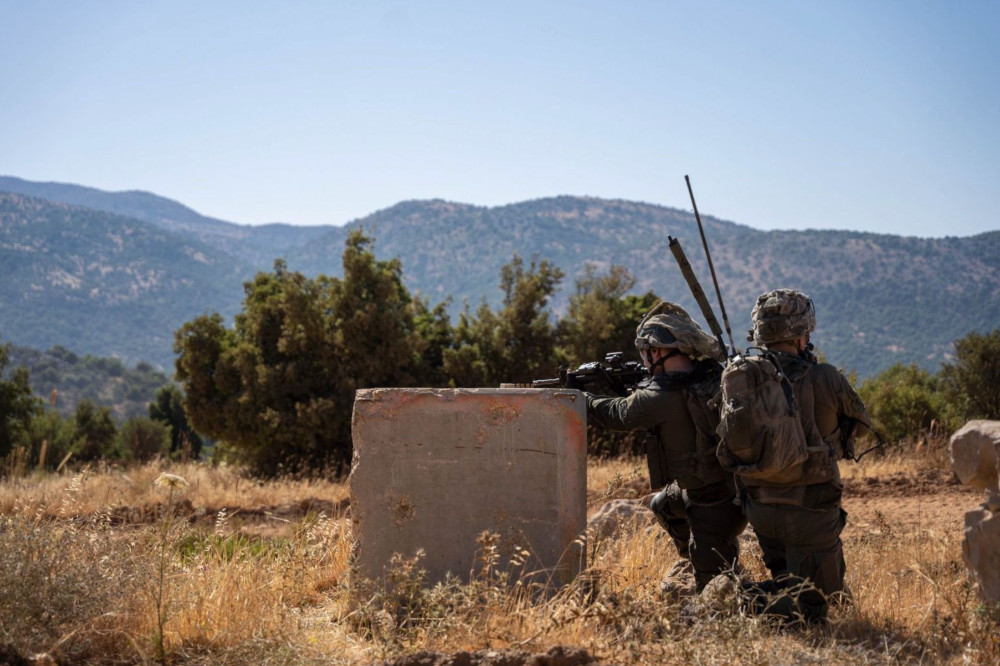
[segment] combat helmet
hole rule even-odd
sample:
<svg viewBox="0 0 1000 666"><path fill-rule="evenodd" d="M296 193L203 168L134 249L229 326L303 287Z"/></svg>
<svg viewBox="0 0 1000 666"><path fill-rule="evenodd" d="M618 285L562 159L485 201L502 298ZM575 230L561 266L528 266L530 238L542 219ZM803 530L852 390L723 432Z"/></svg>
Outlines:
<svg viewBox="0 0 1000 666"><path fill-rule="evenodd" d="M635 347L641 352L657 347L676 350L695 359L710 358L721 361L725 359L725 352L720 346L717 340L702 330L683 308L676 304L661 300L643 317L636 330Z"/></svg>
<svg viewBox="0 0 1000 666"><path fill-rule="evenodd" d="M796 339L809 333L816 328L815 308L812 300L801 292L789 289L778 289L761 295L757 300L751 314L753 329L749 330L748 340L761 345Z"/></svg>

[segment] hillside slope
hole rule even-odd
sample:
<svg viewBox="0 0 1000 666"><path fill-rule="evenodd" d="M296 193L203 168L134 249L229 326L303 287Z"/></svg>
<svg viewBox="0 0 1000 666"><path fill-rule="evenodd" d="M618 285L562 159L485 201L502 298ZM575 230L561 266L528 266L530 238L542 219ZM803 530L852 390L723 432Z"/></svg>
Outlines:
<svg viewBox="0 0 1000 666"><path fill-rule="evenodd" d="M0 283L0 333L1 339L42 349L58 345L83 353L118 357L130 363L145 360L172 369L173 331L188 320L209 309L232 315L239 309L243 281L253 274L250 267L195 239L179 236L138 220L17 195L0 193L0 263L4 278Z"/></svg>
<svg viewBox="0 0 1000 666"><path fill-rule="evenodd" d="M248 227L202 217L178 203L146 193L108 193L77 186L41 184L0 177L0 188L11 185L129 213L131 217L14 194L0 194L0 264L7 279L0 287L0 333L1 339L39 348L61 345L82 354L116 355L131 363L143 359L170 369L172 332L190 318L209 309L231 315L239 310L243 294L241 283L257 270L270 270L275 258L285 257L290 268L308 274L340 275L345 236L359 226L375 239L379 257L400 257L406 284L435 303L451 297L453 315L467 302L474 310L484 298L497 306L500 267L514 256L545 259L565 270L566 278L552 305L557 313L563 311L576 279L589 262L602 270L615 263L627 266L637 278L636 292L650 291L683 304L701 319L668 247L668 236L679 237L707 292L714 293L693 214L680 210L638 202L562 196L490 208L437 200L403 202L341 227ZM867 377L895 362L915 363L932 370L948 357L953 341L974 330L984 332L1000 326L1000 231L966 238L927 239L840 231L761 231L704 215L705 226L737 346L744 345L750 310L758 294L778 286L799 288L814 297L820 317L817 344L830 361Z"/></svg>
<svg viewBox="0 0 1000 666"><path fill-rule="evenodd" d="M1000 325L1000 231L966 238L926 239L841 231L760 231L704 215L703 221L737 346L745 345L753 303L760 293L778 287L795 287L813 296L820 316L816 342L830 361L868 376L896 362L917 363L932 370L948 358L953 341L974 330L987 331ZM698 313L668 246L669 235L679 238L707 293L714 294L695 219L691 213L649 204L575 197L556 197L489 209L440 201L404 202L356 222L376 235L380 254L401 257L408 284L436 301L450 294L475 306L484 295L496 305L499 268L517 252L527 258L537 256L562 267L568 276L554 304L560 310L573 290L573 280L589 261L602 269L614 263L627 266L638 278L637 292L651 290ZM320 269L322 259L335 255L344 235L338 231L289 256L290 266L310 274Z"/></svg>
<svg viewBox="0 0 1000 666"><path fill-rule="evenodd" d="M329 232L333 226L297 226L281 223L254 226L237 224L205 216L173 200L144 191L109 192L73 184L33 182L7 176L0 176L0 191L43 199L53 202L85 207L146 222L166 230L191 236L258 269L268 270L272 267L274 259L290 249L300 247Z"/></svg>

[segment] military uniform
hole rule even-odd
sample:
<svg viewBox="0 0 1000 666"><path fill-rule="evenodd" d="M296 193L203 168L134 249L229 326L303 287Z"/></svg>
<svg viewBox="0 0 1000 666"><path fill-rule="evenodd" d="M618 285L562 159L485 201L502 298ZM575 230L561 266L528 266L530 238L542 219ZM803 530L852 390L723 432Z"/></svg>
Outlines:
<svg viewBox="0 0 1000 666"><path fill-rule="evenodd" d="M627 397L611 398L587 394L588 412L595 421L612 430L621 431L647 430L647 461L652 489L667 488L667 492L659 494L652 508L674 542L680 555L691 561L699 590L720 572L732 569L737 565L739 552L738 537L748 523L736 498L734 478L722 469L715 454L717 411L706 403L717 391L721 369L715 361L705 358L689 373L668 372L655 375L641 384Z"/></svg>
<svg viewBox="0 0 1000 666"><path fill-rule="evenodd" d="M845 564L840 536L848 516L841 506L842 484L837 461L853 455L853 435L866 431L870 422L864 404L845 377L832 365L816 362L806 342L816 323L814 303L803 293L782 288L759 296L751 316L754 326L748 339L768 349L793 387L796 409L807 451L798 479L778 481L739 475L745 511L763 552L763 558L774 579L750 586L755 610L816 621L825 617L830 596L844 591Z"/></svg>
<svg viewBox="0 0 1000 666"><path fill-rule="evenodd" d="M744 494L744 508L761 546L765 562L775 580L796 582L807 578L825 596L844 591L845 564L840 534L846 523L846 512L841 508L842 484L837 460L853 455L851 436L858 426L863 430L869 421L863 402L843 375L834 366L788 353L772 352L793 384L801 423L810 449L815 452L807 465L808 472L801 482L783 485L747 485ZM823 617L826 605L822 597L805 595L796 611L811 619Z"/></svg>

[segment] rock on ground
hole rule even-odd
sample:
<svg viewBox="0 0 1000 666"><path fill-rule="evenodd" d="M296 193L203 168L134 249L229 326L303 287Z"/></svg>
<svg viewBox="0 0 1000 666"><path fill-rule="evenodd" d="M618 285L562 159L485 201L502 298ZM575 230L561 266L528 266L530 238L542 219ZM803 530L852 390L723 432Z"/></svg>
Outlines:
<svg viewBox="0 0 1000 666"><path fill-rule="evenodd" d="M652 512L641 499L614 499L605 503L588 521L588 531L594 539L601 540L618 536L626 528L633 528L640 525L645 526L653 520Z"/></svg>
<svg viewBox="0 0 1000 666"><path fill-rule="evenodd" d="M584 666L600 663L584 649L562 646L554 646L545 653L537 654L514 650L482 650L471 652L462 651L452 654L424 651L384 662L384 666Z"/></svg>

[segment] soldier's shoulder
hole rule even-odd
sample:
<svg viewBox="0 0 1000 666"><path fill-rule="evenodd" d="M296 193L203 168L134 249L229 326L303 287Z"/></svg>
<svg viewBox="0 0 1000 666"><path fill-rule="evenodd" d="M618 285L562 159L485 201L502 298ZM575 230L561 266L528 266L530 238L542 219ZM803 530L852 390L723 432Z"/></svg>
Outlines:
<svg viewBox="0 0 1000 666"><path fill-rule="evenodd" d="M824 362L817 362L812 369L812 374L818 377L828 379L834 381L847 381L846 377L842 371L834 365Z"/></svg>

